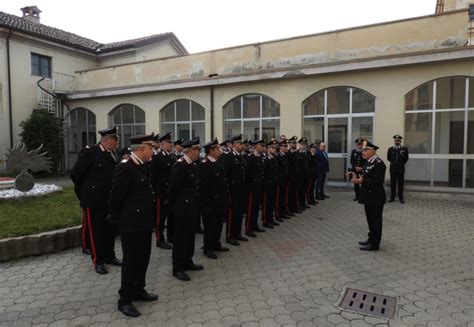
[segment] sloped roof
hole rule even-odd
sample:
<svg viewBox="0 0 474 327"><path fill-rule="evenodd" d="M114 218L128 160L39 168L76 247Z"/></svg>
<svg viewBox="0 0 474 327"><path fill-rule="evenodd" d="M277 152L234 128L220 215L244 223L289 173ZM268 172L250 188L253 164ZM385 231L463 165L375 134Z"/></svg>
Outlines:
<svg viewBox="0 0 474 327"><path fill-rule="evenodd" d="M17 16L6 13L0 11L0 27L5 27L17 31L36 36L79 49L94 53L104 53L133 48L169 39L173 39L181 49L184 55L188 52L176 36L172 33L164 33L133 39L110 43L102 43L56 28L39 23L35 23Z"/></svg>

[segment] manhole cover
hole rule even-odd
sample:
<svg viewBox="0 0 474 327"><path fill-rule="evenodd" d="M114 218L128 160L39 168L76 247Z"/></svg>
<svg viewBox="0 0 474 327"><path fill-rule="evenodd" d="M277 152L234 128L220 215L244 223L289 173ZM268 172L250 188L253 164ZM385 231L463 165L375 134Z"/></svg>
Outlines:
<svg viewBox="0 0 474 327"><path fill-rule="evenodd" d="M351 288L347 288L339 305L340 308L350 311L372 316L384 318L388 319L392 319L395 315L397 299L395 297L387 296L380 294L368 292Z"/></svg>

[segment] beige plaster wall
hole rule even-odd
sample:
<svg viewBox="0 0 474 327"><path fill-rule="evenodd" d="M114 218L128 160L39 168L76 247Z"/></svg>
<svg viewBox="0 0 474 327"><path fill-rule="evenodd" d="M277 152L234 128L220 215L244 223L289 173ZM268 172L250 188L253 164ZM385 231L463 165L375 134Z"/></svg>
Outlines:
<svg viewBox="0 0 474 327"><path fill-rule="evenodd" d="M215 73L221 76L260 72L264 70L270 70L297 67L307 65L348 61L356 59L373 58L384 56L411 53L463 46L467 43L467 12L463 11L402 21L326 33L252 45L213 51L169 59L150 61L96 70L79 72L76 80L75 91L82 91L112 88L203 78Z"/></svg>

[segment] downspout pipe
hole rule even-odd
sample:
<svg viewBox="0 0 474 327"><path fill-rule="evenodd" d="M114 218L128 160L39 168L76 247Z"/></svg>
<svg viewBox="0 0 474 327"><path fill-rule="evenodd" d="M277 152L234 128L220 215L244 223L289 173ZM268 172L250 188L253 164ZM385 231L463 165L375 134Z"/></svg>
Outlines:
<svg viewBox="0 0 474 327"><path fill-rule="evenodd" d="M214 86L211 86L210 93L210 122L211 136L211 140L214 139L215 134L214 131Z"/></svg>
<svg viewBox="0 0 474 327"><path fill-rule="evenodd" d="M10 49L10 40L12 33L13 33L11 29L9 29L9 33L6 40L7 62L8 93L9 123L10 148L13 148L13 106L12 102L11 79L11 70Z"/></svg>

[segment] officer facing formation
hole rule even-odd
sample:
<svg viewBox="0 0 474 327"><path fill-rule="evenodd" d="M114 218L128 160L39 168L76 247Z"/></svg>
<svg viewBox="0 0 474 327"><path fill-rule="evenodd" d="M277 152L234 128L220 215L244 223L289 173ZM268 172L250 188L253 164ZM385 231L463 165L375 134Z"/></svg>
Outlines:
<svg viewBox="0 0 474 327"><path fill-rule="evenodd" d="M117 127L108 129L99 131L101 138L99 144L81 150L77 160L71 171L71 178L74 184L74 189L77 196L83 209L83 250L85 253L87 246L87 235L90 242L90 250L92 259L96 272L100 274L108 274L105 263L117 266L121 265L120 261L115 257L114 247L116 232L116 228L105 220L108 214L107 208L109 200L109 194L112 183L112 175L119 158L116 153L116 149L119 143Z"/></svg>
<svg viewBox="0 0 474 327"><path fill-rule="evenodd" d="M183 143L183 156L176 163L173 167L168 192L167 204L171 210L174 221L175 230L172 255L173 276L182 281L188 281L192 278L185 272L191 270L195 271L204 269L202 265L197 265L193 261L195 246L195 236L199 214L200 214L199 202L200 198L199 191L199 181L198 172L195 163L199 158L200 151L199 138L194 139Z"/></svg>
<svg viewBox="0 0 474 327"><path fill-rule="evenodd" d="M403 137L399 135L393 135L394 145L388 149L387 154L387 159L390 163L390 177L391 193L390 197L389 202L393 202L397 193L400 203L404 203L404 198L403 194L404 186L404 182L405 166L409 158L409 152L407 148L401 144ZM398 186L398 192L396 191Z"/></svg>
<svg viewBox="0 0 474 327"><path fill-rule="evenodd" d="M113 176L110 195L109 216L110 220L118 223L120 233L123 255L123 262L121 274L121 287L119 291L120 298L118 302L118 310L127 316L138 317L140 313L131 301L154 301L158 299L157 295L148 293L145 289L145 278L150 259L152 232L154 228L155 204L156 199L151 181L149 162L153 154L153 134L151 135L139 135L131 138L131 154L129 160L123 160L113 172Z"/></svg>
<svg viewBox="0 0 474 327"><path fill-rule="evenodd" d="M362 148L364 140L363 138L357 138L355 141L356 147L351 151L351 155L350 159L352 168L351 169L352 172L354 172L354 176L357 178L359 177L363 169L364 163L365 165L365 160L362 155ZM355 196L354 201L358 201L358 197L360 186L360 184L354 184L354 186Z"/></svg>
<svg viewBox="0 0 474 327"><path fill-rule="evenodd" d="M365 140L363 143L362 155L366 162L359 177L353 172L347 172L348 176L354 184L360 185L359 194L359 203L364 205L365 212L369 229L368 240L359 242L360 250L369 251L378 251L382 235L382 218L384 205L386 202L386 196L383 183L385 178L386 167L383 161L376 154L379 147Z"/></svg>

